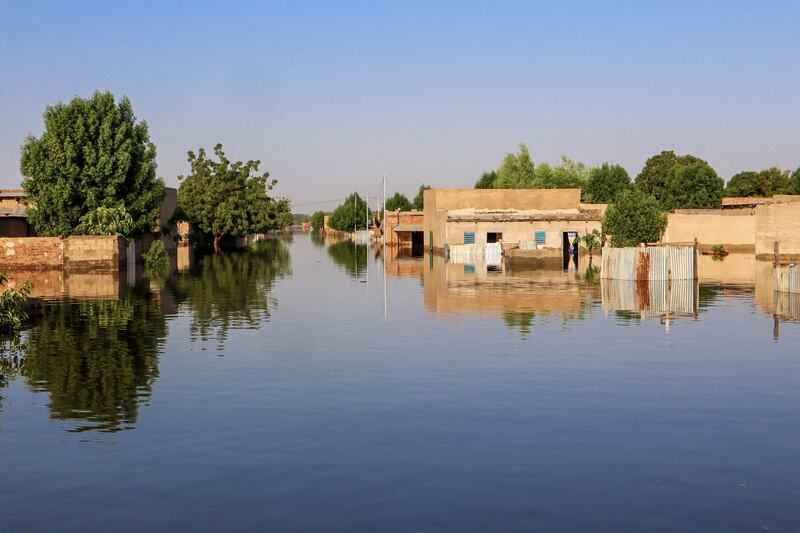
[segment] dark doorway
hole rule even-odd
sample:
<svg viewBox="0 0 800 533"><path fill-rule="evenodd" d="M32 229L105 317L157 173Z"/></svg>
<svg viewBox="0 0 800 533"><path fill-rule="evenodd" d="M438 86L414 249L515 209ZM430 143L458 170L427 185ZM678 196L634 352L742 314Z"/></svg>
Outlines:
<svg viewBox="0 0 800 533"><path fill-rule="evenodd" d="M563 270L568 271L577 270L578 266L579 250L578 233L573 231L572 231L562 233L562 244Z"/></svg>
<svg viewBox="0 0 800 533"><path fill-rule="evenodd" d="M486 242L489 243L496 243L502 240L502 233L500 232L490 232L488 233L487 234L487 238Z"/></svg>
<svg viewBox="0 0 800 533"><path fill-rule="evenodd" d="M411 232L412 254L413 257L421 257L424 253L424 233L420 231Z"/></svg>

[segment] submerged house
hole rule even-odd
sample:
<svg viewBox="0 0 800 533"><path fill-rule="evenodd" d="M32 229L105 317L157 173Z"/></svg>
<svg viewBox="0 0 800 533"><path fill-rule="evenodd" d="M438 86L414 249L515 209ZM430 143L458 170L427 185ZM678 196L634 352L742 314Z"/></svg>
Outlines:
<svg viewBox="0 0 800 533"><path fill-rule="evenodd" d="M467 249L472 254L492 249L501 250L511 260L561 260L565 263L576 256L579 248L575 238L600 229L606 204L581 204L581 189L432 189L424 192L424 222L423 235L425 248L450 255Z"/></svg>
<svg viewBox="0 0 800 533"><path fill-rule="evenodd" d="M386 225L388 229L386 236L387 245L397 246L401 248L407 248L416 253L421 254L423 250L423 246L424 216L422 211L397 211L386 211Z"/></svg>

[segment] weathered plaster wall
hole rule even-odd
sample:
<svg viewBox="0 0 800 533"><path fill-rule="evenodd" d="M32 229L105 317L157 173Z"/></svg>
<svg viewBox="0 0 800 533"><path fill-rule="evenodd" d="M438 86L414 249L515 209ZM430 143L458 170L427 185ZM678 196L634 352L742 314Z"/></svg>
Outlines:
<svg viewBox="0 0 800 533"><path fill-rule="evenodd" d="M74 269L117 269L125 262L125 252L124 239L116 236L73 236L68 238L54 237L38 237L0 238L0 270L44 270L69 268Z"/></svg>
<svg viewBox="0 0 800 533"><path fill-rule="evenodd" d="M779 244L781 259L786 260L800 260L800 202L793 202L789 203L778 203L759 206L756 210L755 252L758 259L768 259L772 257L774 244L777 240Z"/></svg>
<svg viewBox="0 0 800 533"><path fill-rule="evenodd" d="M729 214L723 211L711 211L701 214L669 213L668 222L662 241L668 243L691 243L697 237L700 250L705 250L717 245L722 245L731 251L752 252L755 248L756 218L749 210L741 213L733 213Z"/></svg>

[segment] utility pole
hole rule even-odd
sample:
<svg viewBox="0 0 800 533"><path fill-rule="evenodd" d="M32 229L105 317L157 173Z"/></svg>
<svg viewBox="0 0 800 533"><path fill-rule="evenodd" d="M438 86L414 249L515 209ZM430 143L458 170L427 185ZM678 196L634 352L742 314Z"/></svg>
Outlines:
<svg viewBox="0 0 800 533"><path fill-rule="evenodd" d="M383 235L383 254L384 270L383 274L384 288L384 320L386 321L388 316L387 297L387 255L386 236L387 232L386 203L386 175L384 172L383 179L383 196L382 200L383 208L382 237Z"/></svg>

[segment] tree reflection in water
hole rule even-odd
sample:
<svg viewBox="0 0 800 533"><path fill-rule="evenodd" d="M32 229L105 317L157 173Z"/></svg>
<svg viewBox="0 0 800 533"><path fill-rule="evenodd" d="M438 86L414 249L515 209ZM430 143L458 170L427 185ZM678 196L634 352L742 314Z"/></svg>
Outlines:
<svg viewBox="0 0 800 533"><path fill-rule="evenodd" d="M330 245L327 250L330 257L334 262L341 267L353 278L357 278L367 269L368 251L367 245L355 245L351 242L347 241L342 241Z"/></svg>
<svg viewBox="0 0 800 533"><path fill-rule="evenodd" d="M271 295L275 281L291 273L290 256L287 244L281 239L272 239L252 245L248 250L222 254L209 255L200 259L190 275L178 276L176 280L177 298L179 305L188 309L191 315L191 340L218 340L222 349L230 329L257 328L270 318L270 309L277 307L277 302Z"/></svg>
<svg viewBox="0 0 800 533"><path fill-rule="evenodd" d="M158 302L154 297L131 291L120 300L78 302L66 300L46 307L41 322L27 333L23 373L29 386L35 391L50 393L50 416L55 419L84 421L69 431L97 430L111 432L131 428L136 420L139 405L148 400L154 382L158 375L158 359L167 331L166 323Z"/></svg>

